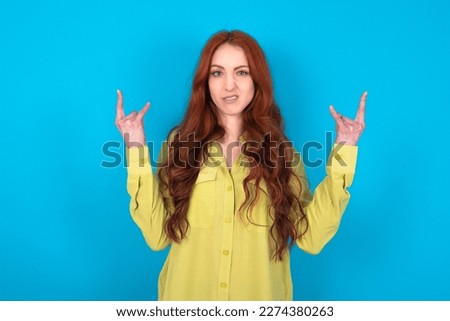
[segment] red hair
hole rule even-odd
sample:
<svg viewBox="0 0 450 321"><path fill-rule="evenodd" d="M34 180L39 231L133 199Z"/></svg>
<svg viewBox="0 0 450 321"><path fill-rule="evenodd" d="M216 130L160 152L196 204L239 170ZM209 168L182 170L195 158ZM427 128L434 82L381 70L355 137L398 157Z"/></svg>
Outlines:
<svg viewBox="0 0 450 321"><path fill-rule="evenodd" d="M235 30L230 32L224 31L214 34L207 42L202 51L193 80L191 97L183 120L176 130L176 134L171 142L168 156L158 171L161 192L168 189L171 197L165 199L167 208L173 208L166 220L166 233L174 242L179 242L185 237L189 227L187 214L191 193L203 160L207 158L207 142L218 140L224 136L225 130L219 123L215 107L212 101L208 86L208 80L212 58L218 47L226 43L240 47L244 50L249 66L250 74L254 82L255 92L253 99L243 111L243 135L248 144L244 144L242 152L251 165L248 176L244 180L245 201L239 209L241 213L248 207L247 216L251 223L251 212L258 199L261 180L266 184L272 207L268 214L274 222L269 231L275 243L273 258L281 260L288 249L305 233L308 226L305 214L300 203L302 185L290 165L294 159L294 150L284 133L284 123L279 109L274 99L272 81L268 64L262 49L251 36L243 32ZM253 180L256 186L255 193L252 198L249 184ZM304 226L303 232L298 230L298 226Z"/></svg>

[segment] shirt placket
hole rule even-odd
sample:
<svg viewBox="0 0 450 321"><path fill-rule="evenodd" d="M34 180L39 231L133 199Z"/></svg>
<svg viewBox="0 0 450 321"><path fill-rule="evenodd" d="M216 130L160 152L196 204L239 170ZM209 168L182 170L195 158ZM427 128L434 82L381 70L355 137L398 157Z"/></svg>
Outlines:
<svg viewBox="0 0 450 321"><path fill-rule="evenodd" d="M231 265L233 242L234 213L235 209L235 188L232 177L225 164L225 160L220 165L225 177L224 184L224 193L217 196L224 198L224 210L222 218L223 219L222 226L222 240L220 250L219 276L218 285L218 300L224 301L230 299L230 287Z"/></svg>

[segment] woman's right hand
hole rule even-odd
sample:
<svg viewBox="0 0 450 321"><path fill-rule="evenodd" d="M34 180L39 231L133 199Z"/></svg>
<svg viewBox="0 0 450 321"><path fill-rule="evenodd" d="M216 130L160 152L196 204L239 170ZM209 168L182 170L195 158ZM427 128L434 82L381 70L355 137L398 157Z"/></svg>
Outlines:
<svg viewBox="0 0 450 321"><path fill-rule="evenodd" d="M140 147L146 145L145 133L144 130L143 117L150 107L150 103L146 103L146 104L139 112L133 111L129 115L125 116L124 112L123 103L123 99L121 91L117 90L116 118L115 123L125 142L125 143L128 148L135 147Z"/></svg>

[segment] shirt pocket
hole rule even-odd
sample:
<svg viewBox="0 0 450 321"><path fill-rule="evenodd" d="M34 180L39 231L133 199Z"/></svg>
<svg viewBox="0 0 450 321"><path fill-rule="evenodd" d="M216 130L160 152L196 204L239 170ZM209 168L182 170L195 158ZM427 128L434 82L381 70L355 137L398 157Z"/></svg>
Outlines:
<svg viewBox="0 0 450 321"><path fill-rule="evenodd" d="M245 226L247 230L257 232L268 233L269 230L273 223L273 219L270 217L269 213L271 206L271 200L265 182L261 181L259 185L259 193L258 200L252 210L251 213L248 207L244 214L244 218ZM252 196L255 195L256 187L254 181L250 181L249 186L251 190Z"/></svg>
<svg viewBox="0 0 450 321"><path fill-rule="evenodd" d="M187 215L188 222L191 227L201 227L206 228L210 227L214 224L216 193L216 179L217 169L204 169L206 170L201 170L193 187L191 198Z"/></svg>

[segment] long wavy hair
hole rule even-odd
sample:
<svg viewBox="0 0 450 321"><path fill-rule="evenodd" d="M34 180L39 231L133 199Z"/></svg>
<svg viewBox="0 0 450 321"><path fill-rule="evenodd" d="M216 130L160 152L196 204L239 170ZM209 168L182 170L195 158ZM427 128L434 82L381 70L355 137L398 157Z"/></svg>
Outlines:
<svg viewBox="0 0 450 321"><path fill-rule="evenodd" d="M212 101L208 85L208 80L212 58L218 47L226 43L240 47L244 50L255 89L254 97L250 103L243 111L243 135L248 144L243 145L242 151L248 162L250 170L244 181L245 200L238 212L242 212L245 209L251 223L251 213L258 199L261 180L265 182L271 201L271 207L267 214L274 221L269 233L275 242L275 248L271 259L282 260L286 251L291 248L295 241L302 237L309 226L300 202L302 185L290 165L294 159L294 150L284 133L284 124L279 108L274 100L272 81L268 64L262 49L251 36L241 31L219 31L208 40L202 51L192 83L192 91L188 107L181 124L177 126L167 156L158 171L161 192L168 189L170 196L165 198L166 208L171 208L165 222L166 234L175 242L180 242L186 236L189 226L187 215L191 193L203 162L208 156L207 142L220 140L225 134L225 130L219 122L216 107ZM251 193L249 184L252 180L255 187L255 193ZM300 232L296 226L302 226Z"/></svg>

